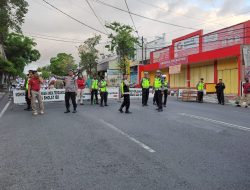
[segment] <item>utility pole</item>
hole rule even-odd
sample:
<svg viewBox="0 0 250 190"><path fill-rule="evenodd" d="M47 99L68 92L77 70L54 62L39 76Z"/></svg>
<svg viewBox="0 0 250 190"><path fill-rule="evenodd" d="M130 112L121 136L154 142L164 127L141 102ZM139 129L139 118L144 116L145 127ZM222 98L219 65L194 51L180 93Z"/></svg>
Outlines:
<svg viewBox="0 0 250 190"><path fill-rule="evenodd" d="M143 35L141 40L142 42L142 47L141 45L142 49L142 65L144 62L144 54L143 56L144 52L144 40Z"/></svg>

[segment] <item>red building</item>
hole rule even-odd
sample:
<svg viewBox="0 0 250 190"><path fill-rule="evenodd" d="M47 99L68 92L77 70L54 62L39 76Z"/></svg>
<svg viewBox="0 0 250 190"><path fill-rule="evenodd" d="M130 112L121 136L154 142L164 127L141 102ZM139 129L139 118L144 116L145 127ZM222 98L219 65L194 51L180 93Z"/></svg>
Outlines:
<svg viewBox="0 0 250 190"><path fill-rule="evenodd" d="M139 65L139 80L142 76L144 71L149 71L152 85L156 69L160 69L163 73L167 75L172 89L195 87L200 78L204 78L207 85L207 92L214 92L214 84L217 83L219 78L222 78L226 86L225 93L230 94L239 95L241 91L241 83L244 79L245 75L244 71L245 63L243 59L242 48L246 45L250 45L250 21L245 22L216 31L207 34L203 34L203 29L189 34L176 39L172 40L172 45L150 53L150 64L146 65Z"/></svg>

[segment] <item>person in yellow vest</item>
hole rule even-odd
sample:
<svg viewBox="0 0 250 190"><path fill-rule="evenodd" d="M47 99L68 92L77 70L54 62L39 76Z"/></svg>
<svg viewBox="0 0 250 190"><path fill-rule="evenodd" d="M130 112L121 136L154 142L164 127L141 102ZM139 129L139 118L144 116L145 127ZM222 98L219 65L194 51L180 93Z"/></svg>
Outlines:
<svg viewBox="0 0 250 190"><path fill-rule="evenodd" d="M157 107L159 108L155 109L159 111L157 112L161 112L163 111L162 102L162 96L164 91L164 87L161 76L161 71L159 70L157 70L155 79L154 80L154 88L153 86L154 91L156 94L156 99Z"/></svg>
<svg viewBox="0 0 250 190"><path fill-rule="evenodd" d="M95 103L98 104L98 80L95 74L94 77L91 82L91 105L93 105L93 99L95 95L95 101L96 99Z"/></svg>
<svg viewBox="0 0 250 190"><path fill-rule="evenodd" d="M23 109L27 111L32 111L31 106L31 100L28 96L28 92L29 80L33 77L33 73L32 72L34 71L30 70L29 71L29 72L26 77L25 81L24 85L25 84L24 86L25 90L25 99L27 104L27 108Z"/></svg>
<svg viewBox="0 0 250 190"><path fill-rule="evenodd" d="M108 106L107 103L108 92L107 91L107 83L105 79L104 78L103 76L102 79L99 83L100 95L101 97L100 106L103 107L103 103L104 101L104 105L107 106Z"/></svg>
<svg viewBox="0 0 250 190"><path fill-rule="evenodd" d="M163 103L164 107L166 107L167 99L168 95L169 83L167 79L166 80L166 75L162 75L163 82L164 88L164 94L163 92L164 98Z"/></svg>
<svg viewBox="0 0 250 190"><path fill-rule="evenodd" d="M198 83L197 82L196 88L198 92L197 93L197 97L198 103L203 103L203 98L205 87L204 79L202 77Z"/></svg>
<svg viewBox="0 0 250 190"><path fill-rule="evenodd" d="M144 72L144 76L141 80L141 84L140 82L142 89L142 106L148 106L147 101L148 103L149 92L150 84L150 80L148 74L148 72Z"/></svg>
<svg viewBox="0 0 250 190"><path fill-rule="evenodd" d="M123 81L121 82L120 89L121 93L121 97L125 98L124 99L119 110L121 114L122 112L123 114L123 110L124 106L126 109L125 113L129 114L133 112L131 112L129 111L130 103L130 95L129 86L128 75L125 74L123 77Z"/></svg>

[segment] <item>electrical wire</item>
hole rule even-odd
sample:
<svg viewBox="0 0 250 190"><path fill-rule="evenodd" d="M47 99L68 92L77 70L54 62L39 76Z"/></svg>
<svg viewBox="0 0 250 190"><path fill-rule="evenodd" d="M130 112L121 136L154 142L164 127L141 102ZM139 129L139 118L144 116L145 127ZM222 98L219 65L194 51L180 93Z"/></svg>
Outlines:
<svg viewBox="0 0 250 190"><path fill-rule="evenodd" d="M140 38L139 34L134 21L132 16L128 5L126 0L124 0L125 3L129 14L133 24L135 31L137 34L138 38Z"/></svg>

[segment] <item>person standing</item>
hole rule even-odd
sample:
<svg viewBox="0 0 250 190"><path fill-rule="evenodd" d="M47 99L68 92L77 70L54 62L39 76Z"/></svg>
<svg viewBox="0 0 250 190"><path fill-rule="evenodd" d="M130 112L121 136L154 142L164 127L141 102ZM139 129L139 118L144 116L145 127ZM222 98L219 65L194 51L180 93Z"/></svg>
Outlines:
<svg viewBox="0 0 250 190"><path fill-rule="evenodd" d="M142 106L148 106L148 103L147 105L149 94L150 82L148 74L148 72L144 72L144 76L141 81L142 93Z"/></svg>
<svg viewBox="0 0 250 190"><path fill-rule="evenodd" d="M43 84L43 79L38 75L37 71L33 71L33 77L29 80L28 95L29 99L31 99L31 103L33 112L33 115L38 115L38 112L36 104L36 99L38 102L40 110L40 114L44 114L44 107L40 90L41 88L41 84Z"/></svg>
<svg viewBox="0 0 250 190"><path fill-rule="evenodd" d="M23 109L27 111L32 111L31 106L31 98L29 98L28 94L29 82L30 78L31 80L33 73L32 75L32 70L29 70L29 72L26 77L24 84L25 90L25 99L27 104L27 108Z"/></svg>
<svg viewBox="0 0 250 190"><path fill-rule="evenodd" d="M80 105L83 105L83 93L85 85L85 81L82 75L78 75L77 82L78 91L77 94L77 103L80 102Z"/></svg>
<svg viewBox="0 0 250 190"><path fill-rule="evenodd" d="M245 83L243 85L243 94L241 98L240 105L238 105L246 108L249 106L250 102L250 87L249 78L245 78ZM245 103L247 104L243 105L244 101Z"/></svg>
<svg viewBox="0 0 250 190"><path fill-rule="evenodd" d="M104 101L104 105L107 106L108 106L107 103L108 92L107 91L107 83L105 79L104 78L103 76L102 79L99 83L100 93L101 99L100 106L103 107L103 103Z"/></svg>
<svg viewBox="0 0 250 190"><path fill-rule="evenodd" d="M164 96L163 104L165 108L166 106L168 94L168 92L169 84L167 78L166 80L166 75L162 75L163 80L164 92L163 94Z"/></svg>
<svg viewBox="0 0 250 190"><path fill-rule="evenodd" d="M156 94L156 99L157 107L159 108L155 109L159 111L157 112L161 112L163 111L162 102L162 98L163 92L164 90L162 81L161 77L161 73L160 70L157 70L156 75L154 82L154 90Z"/></svg>
<svg viewBox="0 0 250 190"><path fill-rule="evenodd" d="M93 99L95 95L95 100L97 105L98 103L98 81L96 76L95 74L93 80L92 78L91 87L91 105L93 105Z"/></svg>
<svg viewBox="0 0 250 190"><path fill-rule="evenodd" d="M128 113L133 113L129 111L130 105L130 96L129 85L129 81L126 79L128 79L128 75L125 74L123 77L123 81L121 83L120 87L121 93L121 97L123 97L124 98L120 108L119 110L122 114L123 113L123 109L125 106L126 110L125 113L130 114Z"/></svg>
<svg viewBox="0 0 250 190"><path fill-rule="evenodd" d="M216 84L215 89L216 87L216 91L218 102L218 104L224 105L225 101L224 103L224 93L225 85L222 81L222 79L219 79L219 83Z"/></svg>
<svg viewBox="0 0 250 190"><path fill-rule="evenodd" d="M203 98L205 86L204 80L202 77L198 83L197 82L196 88L198 92L197 91L197 95L198 103L203 103Z"/></svg>

